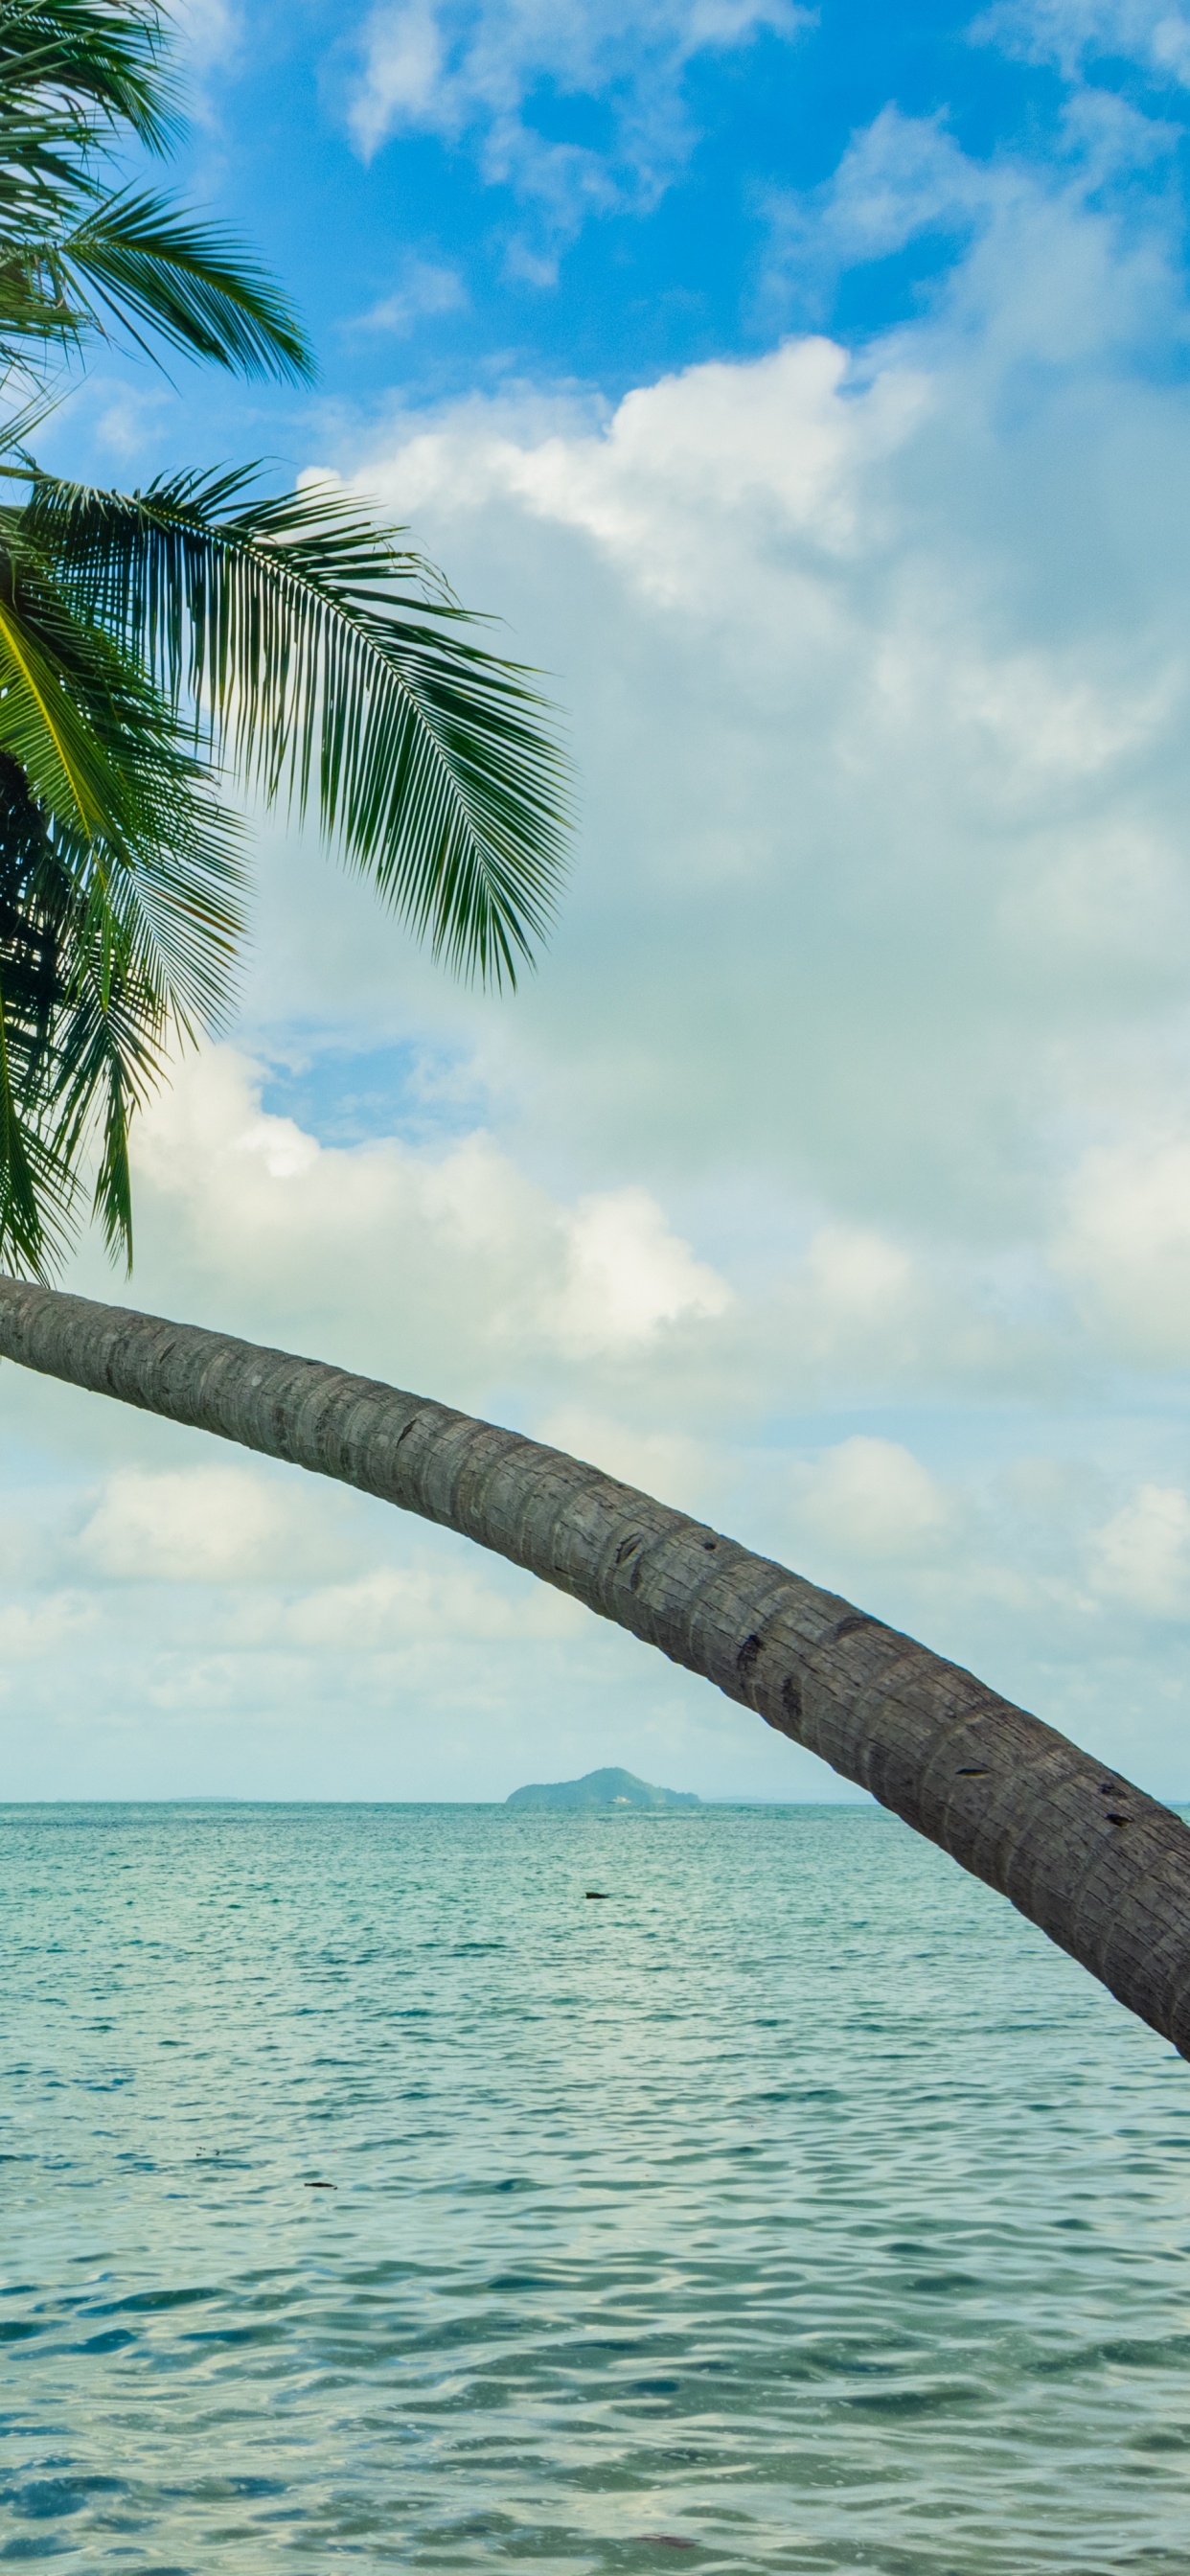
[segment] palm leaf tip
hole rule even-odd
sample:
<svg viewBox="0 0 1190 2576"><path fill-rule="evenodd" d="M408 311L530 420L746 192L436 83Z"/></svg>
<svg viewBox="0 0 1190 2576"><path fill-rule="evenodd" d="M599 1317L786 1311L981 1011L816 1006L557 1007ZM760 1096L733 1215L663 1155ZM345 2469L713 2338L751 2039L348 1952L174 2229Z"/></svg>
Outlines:
<svg viewBox="0 0 1190 2576"><path fill-rule="evenodd" d="M106 333L113 323L154 332L181 351L243 375L270 375L281 381L312 382L317 372L312 351L291 300L259 261L223 226L203 224L153 193L128 191L101 204L66 238L57 253L63 296L73 294L92 324Z"/></svg>

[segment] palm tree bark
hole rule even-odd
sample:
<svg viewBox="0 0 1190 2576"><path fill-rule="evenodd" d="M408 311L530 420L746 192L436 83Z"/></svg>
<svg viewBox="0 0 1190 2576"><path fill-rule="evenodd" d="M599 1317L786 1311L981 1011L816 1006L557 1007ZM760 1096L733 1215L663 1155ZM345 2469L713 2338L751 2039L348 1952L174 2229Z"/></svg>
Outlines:
<svg viewBox="0 0 1190 2576"><path fill-rule="evenodd" d="M285 1353L0 1276L0 1357L333 1478L465 1535L547 1581L710 1681L865 1789L1010 1901L1181 2052L1190 2056L1190 1831L1176 1815L972 1676L842 1599L572 1457L410 1393Z"/></svg>

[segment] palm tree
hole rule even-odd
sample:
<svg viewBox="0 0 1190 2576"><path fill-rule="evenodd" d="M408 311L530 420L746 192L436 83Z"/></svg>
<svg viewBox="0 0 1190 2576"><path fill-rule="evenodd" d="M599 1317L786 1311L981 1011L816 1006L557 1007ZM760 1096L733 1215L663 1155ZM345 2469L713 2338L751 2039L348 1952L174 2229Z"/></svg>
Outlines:
<svg viewBox="0 0 1190 2576"><path fill-rule="evenodd" d="M1028 1916L1184 2055L1190 2056L1190 1833L1180 1818L967 1673L841 1599L572 1457L420 1397L292 1355L0 1276L0 1354L21 1365L339 1480L461 1534L527 1569L708 1680L866 1789Z"/></svg>
<svg viewBox="0 0 1190 2576"><path fill-rule="evenodd" d="M163 1075L167 1038L217 1024L233 993L244 873L238 826L218 795L220 761L263 799L315 810L324 833L450 966L510 983L545 927L565 848L563 767L528 675L479 648L441 577L404 540L333 489L270 495L252 470L165 476L133 496L70 485L40 469L27 444L47 405L46 384L96 337L123 330L239 372L308 378L311 357L288 300L238 244L151 191L110 185L112 153L130 138L153 153L168 148L177 126L158 0L0 0L0 364L14 407L0 438L0 471L13 497L0 510L0 1259L39 1276L62 1253L78 1209L81 1170L99 1142L93 1202L110 1246L132 1253L129 1116Z"/></svg>
<svg viewBox="0 0 1190 2576"><path fill-rule="evenodd" d="M173 133L156 0L0 0L0 360L19 395L2 468L22 496L0 515L0 1254L37 1272L63 1241L97 1104L103 1125L96 1203L110 1241L131 1249L128 1114L161 1074L164 1034L211 1020L225 1003L239 925L240 851L211 779L217 745L266 797L314 798L322 826L437 952L462 969L509 979L543 926L561 858L560 770L525 675L488 657L460 633L460 611L418 556L333 493L268 497L245 475L170 477L131 497L63 486L26 453L46 362L119 325L230 368L302 377L310 360L290 307L242 250L151 194L107 187L103 151L126 133L159 152ZM1190 2053L1190 1835L1179 1819L969 1676L837 1598L574 1459L423 1400L309 1361L0 1277L0 1355L334 1477L465 1534L579 1598L807 1745L1004 1894L1184 2053Z"/></svg>

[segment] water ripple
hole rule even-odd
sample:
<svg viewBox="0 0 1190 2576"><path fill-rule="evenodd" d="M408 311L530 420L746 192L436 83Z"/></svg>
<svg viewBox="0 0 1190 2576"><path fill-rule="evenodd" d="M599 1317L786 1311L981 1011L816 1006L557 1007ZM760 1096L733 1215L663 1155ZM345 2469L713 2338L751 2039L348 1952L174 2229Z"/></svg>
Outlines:
<svg viewBox="0 0 1190 2576"><path fill-rule="evenodd" d="M893 2576L1185 2576L1190 2478L1190 2082L1186 2068L1028 1926L885 1816L859 1809L546 1816L514 1809L0 1808L0 1899L6 1968L0 2047L0 2562L54 2558L146 2576L265 2576L344 2555L376 2568L644 2571L681 2561L714 2576L746 2570Z"/></svg>

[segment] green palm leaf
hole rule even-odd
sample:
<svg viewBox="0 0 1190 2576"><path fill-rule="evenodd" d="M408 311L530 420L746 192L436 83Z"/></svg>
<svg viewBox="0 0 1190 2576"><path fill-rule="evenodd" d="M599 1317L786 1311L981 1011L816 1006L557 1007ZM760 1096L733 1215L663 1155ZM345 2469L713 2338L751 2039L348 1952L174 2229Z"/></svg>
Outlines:
<svg viewBox="0 0 1190 2576"><path fill-rule="evenodd" d="M69 1169L43 1137L41 1112L47 1098L53 1049L51 1030L65 996L57 962L62 909L45 877L45 830L18 764L0 755L0 1192L0 1246L13 1250L26 1266L39 1267L47 1233L66 1216L71 1193Z"/></svg>
<svg viewBox="0 0 1190 2576"><path fill-rule="evenodd" d="M437 574L339 490L262 495L252 473L173 476L132 497L69 485L41 473L21 448L47 407L48 364L122 331L150 353L158 342L242 373L309 376L310 355L289 301L236 241L151 190L113 186L113 155L130 135L151 152L166 151L179 124L158 0L0 0L0 353L23 407L0 434L0 485L26 496L0 507L0 1261L44 1271L68 1241L87 1157L98 1144L95 1206L110 1245L131 1254L130 1116L165 1076L168 1038L218 1024L228 1009L242 927L238 827L220 802L220 758L263 797L316 813L323 832L448 963L497 983L514 975L546 928L565 853L565 770L532 674L485 651Z"/></svg>
<svg viewBox="0 0 1190 2576"><path fill-rule="evenodd" d="M563 864L566 834L565 763L544 725L544 702L526 670L492 656L460 631L470 622L423 560L333 489L258 496L250 472L163 479L133 498L35 477L27 524L75 610L145 662L174 705L185 703L224 740L238 770L270 799L284 794L300 814L313 801L322 827L432 948L458 970L509 983L547 926Z"/></svg>
<svg viewBox="0 0 1190 2576"><path fill-rule="evenodd" d="M184 739L176 716L139 663L72 607L29 534L25 513L0 512L0 781L17 776L27 805L0 800L0 867L22 858L18 891L10 889L7 935L0 920L0 1008L5 1014L4 1060L0 1065L0 1246L29 1264L43 1257L34 1211L44 1199L60 1230L73 1202L73 1174L95 1113L104 1132L95 1203L109 1241L132 1248L127 1148L128 1116L162 1077L168 1031L189 1035L225 1016L234 986L234 962L242 928L237 827L220 806L212 770ZM28 961L44 917L53 921L53 993L49 1012L31 1016ZM25 809L36 817L36 865L29 856Z"/></svg>
<svg viewBox="0 0 1190 2576"><path fill-rule="evenodd" d="M4 186L11 188L65 167L64 152L129 130L149 151L164 153L179 129L179 92L165 56L166 21L157 0L19 0L5 0L0 9L0 139L4 144Z"/></svg>
<svg viewBox="0 0 1190 2576"><path fill-rule="evenodd" d="M178 125L176 92L162 57L164 19L154 0L128 0L120 8L95 0L0 0L0 355L15 363L53 347L70 352L93 333L105 338L121 328L149 349L154 335L176 348L237 371L302 381L314 373L309 348L288 297L223 227L201 224L152 191L110 189L103 171L124 128L151 150L165 150Z"/></svg>
<svg viewBox="0 0 1190 2576"><path fill-rule="evenodd" d="M157 194L127 192L98 202L59 231L36 235L26 228L11 246L0 233L0 347L6 338L14 355L32 340L74 345L89 331L106 338L121 326L146 350L154 333L179 350L239 372L302 381L314 373L308 347L290 301L225 228L198 224Z"/></svg>
<svg viewBox="0 0 1190 2576"><path fill-rule="evenodd" d="M217 773L184 737L176 714L141 661L73 601L45 549L36 542L30 512L0 511L0 745L19 763L65 862L104 901L114 901L117 874L138 890L147 925L151 915L161 922L161 979L181 1006L206 1019L213 1010L240 927L236 829L217 802ZM197 919L219 936L219 965L203 967L186 926ZM164 927L164 887L174 887L176 921Z"/></svg>

